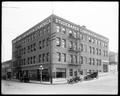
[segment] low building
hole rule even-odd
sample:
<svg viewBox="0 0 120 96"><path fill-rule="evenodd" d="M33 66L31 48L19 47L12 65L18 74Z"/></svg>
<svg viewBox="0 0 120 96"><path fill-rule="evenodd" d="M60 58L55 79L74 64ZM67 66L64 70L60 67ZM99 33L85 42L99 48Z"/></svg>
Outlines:
<svg viewBox="0 0 120 96"><path fill-rule="evenodd" d="M2 63L2 76L3 80L5 78L10 78L11 76L11 70L12 60L9 60Z"/></svg>
<svg viewBox="0 0 120 96"><path fill-rule="evenodd" d="M118 64L118 53L117 53L110 51L109 54L109 63L110 65L114 64Z"/></svg>

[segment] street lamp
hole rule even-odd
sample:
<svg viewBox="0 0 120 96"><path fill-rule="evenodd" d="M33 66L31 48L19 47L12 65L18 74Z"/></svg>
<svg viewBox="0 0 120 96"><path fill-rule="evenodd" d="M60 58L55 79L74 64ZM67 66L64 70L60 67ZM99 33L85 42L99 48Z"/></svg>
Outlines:
<svg viewBox="0 0 120 96"><path fill-rule="evenodd" d="M41 79L40 77L40 82L42 82L42 70L44 69L42 65L39 67L39 69L41 73L41 77L40 75Z"/></svg>

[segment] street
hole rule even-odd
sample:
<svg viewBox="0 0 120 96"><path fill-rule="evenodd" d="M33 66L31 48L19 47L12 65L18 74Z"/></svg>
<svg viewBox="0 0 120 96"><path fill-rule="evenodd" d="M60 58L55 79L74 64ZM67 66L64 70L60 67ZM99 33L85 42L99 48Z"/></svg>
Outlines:
<svg viewBox="0 0 120 96"><path fill-rule="evenodd" d="M118 73L113 71L112 73L112 71L110 72L100 76L98 79L96 79L88 81L84 81L73 84L54 84L52 85L48 83L41 83L43 84L37 83L23 83L15 81L8 81L2 80L2 94L117 94L118 92Z"/></svg>

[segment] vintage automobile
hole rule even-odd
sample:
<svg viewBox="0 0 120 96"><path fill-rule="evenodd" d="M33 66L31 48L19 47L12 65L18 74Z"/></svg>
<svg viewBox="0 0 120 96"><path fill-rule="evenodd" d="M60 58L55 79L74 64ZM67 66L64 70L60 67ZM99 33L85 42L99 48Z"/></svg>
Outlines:
<svg viewBox="0 0 120 96"><path fill-rule="evenodd" d="M85 76L84 79L85 80L90 80L96 78L98 78L98 72L94 72L90 74Z"/></svg>
<svg viewBox="0 0 120 96"><path fill-rule="evenodd" d="M30 75L26 74L21 73L20 76L20 78L19 78L21 82L29 82L30 78L29 80L29 76Z"/></svg>
<svg viewBox="0 0 120 96"><path fill-rule="evenodd" d="M81 79L79 76L75 76L77 77L73 77L67 80L67 83L70 84L76 83L82 80Z"/></svg>

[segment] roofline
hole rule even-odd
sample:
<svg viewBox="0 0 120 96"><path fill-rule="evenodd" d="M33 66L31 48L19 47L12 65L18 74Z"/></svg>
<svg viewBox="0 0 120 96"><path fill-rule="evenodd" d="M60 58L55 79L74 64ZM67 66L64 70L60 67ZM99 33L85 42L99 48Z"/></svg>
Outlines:
<svg viewBox="0 0 120 96"><path fill-rule="evenodd" d="M12 42L20 37L25 34L32 29L37 26L41 23L43 22L52 16L51 14L50 16L49 16L38 23L23 33L15 38L15 39L12 40Z"/></svg>

